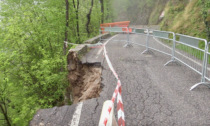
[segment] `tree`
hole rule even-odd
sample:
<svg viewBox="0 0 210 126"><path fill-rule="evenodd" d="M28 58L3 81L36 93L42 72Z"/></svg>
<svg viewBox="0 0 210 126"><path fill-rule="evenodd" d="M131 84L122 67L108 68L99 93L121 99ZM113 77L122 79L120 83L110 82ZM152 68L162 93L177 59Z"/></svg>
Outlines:
<svg viewBox="0 0 210 126"><path fill-rule="evenodd" d="M67 80L66 59L66 53L68 49L65 45L63 41L69 41L75 43L80 43L92 36L97 35L101 20L101 16L99 2L94 3L94 0L89 0L81 2L78 0L66 1L54 0L6 0L0 5L1 7L0 16L3 17L0 22L0 102L0 125L27 125L32 118L34 114L38 109L64 105L64 98L65 90L69 85ZM91 2L91 7L86 5Z"/></svg>
<svg viewBox="0 0 210 126"><path fill-rule="evenodd" d="M210 41L210 1L208 0L203 0L199 1L201 2L202 7L201 11L203 12L201 12L203 17L204 23L206 27L207 37L208 41Z"/></svg>
<svg viewBox="0 0 210 126"><path fill-rule="evenodd" d="M77 43L80 43L80 36L79 23L79 10L80 2L81 1L77 0L77 5L75 4L75 0L73 0L73 6L75 10L76 18L76 22L77 36Z"/></svg>
<svg viewBox="0 0 210 126"><path fill-rule="evenodd" d="M104 0L100 0L101 8L101 23L104 23Z"/></svg>
<svg viewBox="0 0 210 126"><path fill-rule="evenodd" d="M91 6L89 10L89 14L88 12L87 17L86 30L89 38L90 34L90 28L89 24L90 26L91 16L92 10L93 8L94 0L91 0Z"/></svg>
<svg viewBox="0 0 210 126"><path fill-rule="evenodd" d="M66 6L66 22L65 35L65 42L67 42L68 42L68 34L69 20L69 4L68 0L65 0ZM66 43L64 43L63 49L64 53L65 56L66 54Z"/></svg>

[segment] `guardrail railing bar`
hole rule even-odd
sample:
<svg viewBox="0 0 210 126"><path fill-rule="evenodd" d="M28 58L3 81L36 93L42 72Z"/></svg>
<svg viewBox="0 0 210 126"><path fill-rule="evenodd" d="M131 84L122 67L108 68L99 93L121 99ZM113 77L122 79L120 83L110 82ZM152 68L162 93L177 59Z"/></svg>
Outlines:
<svg viewBox="0 0 210 126"><path fill-rule="evenodd" d="M201 75L201 82L194 85L189 89L192 90L198 86L201 85L205 85L209 87L210 89L210 83L206 82L206 78L209 82L210 80L210 78L206 76L208 68L207 66L208 62L208 55L210 55L209 51L208 53L210 41L209 43L204 39L199 38L186 35L178 34L178 33L176 34L173 32L164 31L152 30L151 33L153 33L153 31L161 32L164 33L173 34L173 39L172 39L165 37L157 36L153 34L150 34L150 31L149 29L143 29L145 30L144 33L141 33L141 31L136 33L136 29L134 27L134 31L131 31L131 33L140 34L146 35L147 36L146 41L146 45L141 44L133 42L130 42L130 31L129 27L122 27L120 28L125 28L128 30L124 31L112 31L115 32L127 32L127 42L125 46L124 47L128 46L129 45L134 44L144 46L146 47L146 51L145 49L142 53L143 54L149 51L149 49L151 49L171 56L171 60L169 61L165 64L163 65L165 66L172 62L175 62L176 60L182 63ZM197 68L195 68L184 61L183 61L176 56L175 57L176 51L176 43L178 43L184 45L188 47L193 48L204 53L205 54L201 57L202 61L199 66L201 66L201 71L197 70ZM172 50L171 54L168 53L160 50L161 49L157 49L150 47L149 46L149 37L152 36L156 38L159 38L168 40L172 40L173 42L171 50ZM176 35L179 36L188 37L186 38L196 39L196 40L205 42L205 49L201 49L196 46L196 47L187 43L177 40L176 39ZM105 31L108 32L112 32L110 29L109 31ZM100 37L100 41L102 40ZM177 54L179 52L178 50ZM192 62L194 62L193 60ZM111 26L110 27L111 29ZM144 34L145 33L147 34Z"/></svg>
<svg viewBox="0 0 210 126"><path fill-rule="evenodd" d="M133 42L130 42L133 44L142 46L146 47L146 45L141 44Z"/></svg>
<svg viewBox="0 0 210 126"><path fill-rule="evenodd" d="M159 50L151 47L148 48L151 49L161 53L165 54L169 56L170 56L172 55L165 52Z"/></svg>

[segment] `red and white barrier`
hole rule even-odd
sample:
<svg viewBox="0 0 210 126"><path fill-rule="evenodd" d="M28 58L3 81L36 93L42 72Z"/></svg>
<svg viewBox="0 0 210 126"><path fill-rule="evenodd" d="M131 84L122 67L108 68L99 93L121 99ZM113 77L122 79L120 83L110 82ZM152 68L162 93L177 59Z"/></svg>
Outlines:
<svg viewBox="0 0 210 126"><path fill-rule="evenodd" d="M107 126L107 124L111 111L113 110L114 104L116 98L117 96L117 104L118 120L118 126L125 126L125 121L124 110L123 106L122 97L121 95L122 91L121 82L116 72L113 67L111 62L107 54L107 51L105 45L106 45L105 43L103 47L104 51L104 55L108 65L110 69L114 75L117 80L117 85L113 94L111 101L112 101L112 105L109 105L108 108L107 112L104 113L106 113L103 120L103 126ZM102 124L98 124L101 126Z"/></svg>

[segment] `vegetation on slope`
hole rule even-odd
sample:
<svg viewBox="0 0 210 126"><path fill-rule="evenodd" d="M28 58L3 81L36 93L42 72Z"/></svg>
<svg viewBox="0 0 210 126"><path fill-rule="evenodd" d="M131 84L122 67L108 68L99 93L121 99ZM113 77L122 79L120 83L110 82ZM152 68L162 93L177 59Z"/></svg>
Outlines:
<svg viewBox="0 0 210 126"><path fill-rule="evenodd" d="M210 13L209 14L210 5L210 1L206 0L190 0L192 1L186 0L174 0L168 2L166 7L165 10L165 16L162 22L161 23L161 28L162 30L173 31L177 33L179 33L197 37L208 39L210 42L210 35L209 37L210 31L210 17L209 19Z"/></svg>
<svg viewBox="0 0 210 126"><path fill-rule="evenodd" d="M0 3L1 7L0 17L2 17L0 23L0 126L9 125L16 125L20 126L27 125L36 111L41 108L50 108L48 107L63 105L65 89L69 85L67 80L66 57L63 53L64 40L74 43L79 43L99 33L98 31L101 21L106 22L110 20L108 15L110 12L109 8L110 0L105 1L103 0L87 0L83 1L79 0L5 0Z"/></svg>

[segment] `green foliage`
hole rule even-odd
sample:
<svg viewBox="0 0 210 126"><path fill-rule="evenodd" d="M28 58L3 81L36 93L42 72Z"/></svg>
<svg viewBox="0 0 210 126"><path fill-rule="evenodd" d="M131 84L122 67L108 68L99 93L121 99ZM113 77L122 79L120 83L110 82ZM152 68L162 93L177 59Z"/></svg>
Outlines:
<svg viewBox="0 0 210 126"><path fill-rule="evenodd" d="M52 2L48 1L36 5L31 1L22 1L20 5L19 1L7 0L2 7L2 11L1 15L4 17L1 23L5 26L1 31L1 39L2 49L0 60L0 70L5 76L3 77L6 87L1 87L4 91L5 95L1 95L1 98L7 99L5 102L10 120L12 125L27 125L29 120L31 119L38 108L48 108L60 104L63 99L63 92L67 84L65 68L66 64L65 56L61 56L62 52L62 48L63 34L65 26L63 13L65 11L63 2Z"/></svg>
<svg viewBox="0 0 210 126"><path fill-rule="evenodd" d="M210 1L208 0L199 0L199 5L203 8L201 10L201 14L203 18L206 29L207 37L208 41L210 41Z"/></svg>
<svg viewBox="0 0 210 126"><path fill-rule="evenodd" d="M17 126L27 125L37 110L41 108L46 108L63 105L65 89L69 85L67 79L67 72L66 67L67 65L66 56L63 56L63 45L65 29L65 1L57 0L36 0L36 3L32 0L6 0L1 3L1 9L0 16L3 17L0 22L0 104L5 108L0 111L0 125L9 125L8 122L12 125L19 125ZM76 16L72 1L69 0L70 5L69 12L70 10L69 20L70 24L68 28L69 33L68 36L70 42L77 43L88 39L85 28L85 24L87 21L86 17L89 6L90 0L80 2L79 19L80 38L78 39L76 28ZM94 5L90 23L91 35L92 37L99 33L100 20L101 16L100 9L100 4L98 0L94 0ZM106 15L105 21L110 21L110 17L108 17L109 12L108 8L109 8L110 1L105 1L105 17ZM68 104L72 104L70 100ZM8 120L6 120L6 116L8 116Z"/></svg>
<svg viewBox="0 0 210 126"><path fill-rule="evenodd" d="M186 0L182 0L180 3L180 0L175 0L173 1L169 1L165 9L165 16L162 22L161 23L161 30L174 31L174 32L188 35L202 38L207 39L208 39L206 29L207 29L203 17L202 10L204 9L202 4L200 2L204 0L194 0L190 1ZM207 2L209 0L205 1Z"/></svg>

